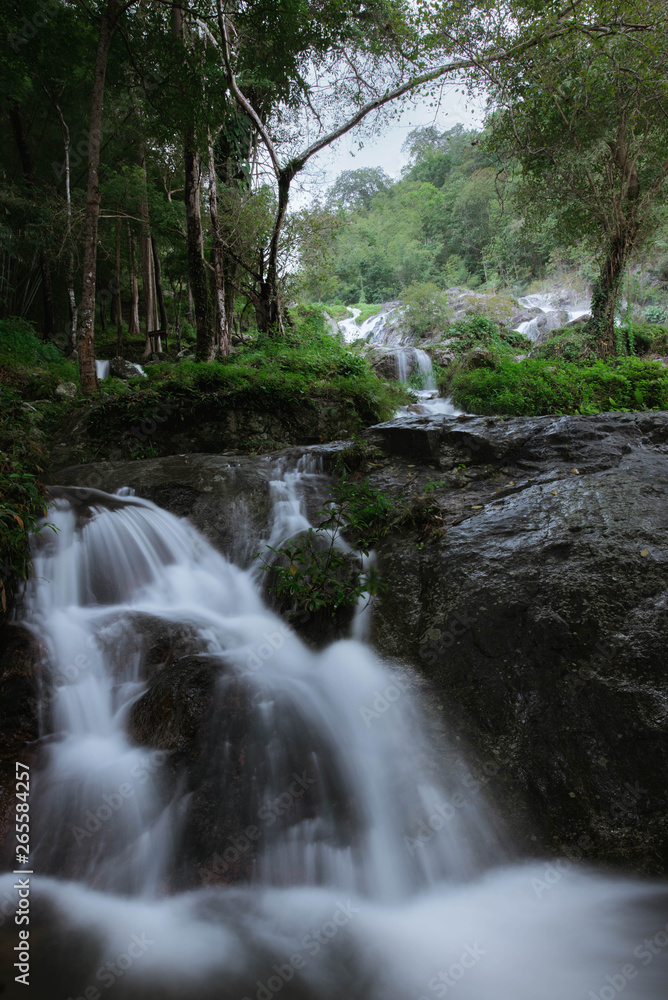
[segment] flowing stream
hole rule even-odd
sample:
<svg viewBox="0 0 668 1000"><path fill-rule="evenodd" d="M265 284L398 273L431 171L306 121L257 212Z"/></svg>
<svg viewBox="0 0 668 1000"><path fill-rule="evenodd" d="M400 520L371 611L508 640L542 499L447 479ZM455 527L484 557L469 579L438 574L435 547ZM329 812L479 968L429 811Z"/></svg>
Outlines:
<svg viewBox="0 0 668 1000"><path fill-rule="evenodd" d="M569 304L560 305L556 292L550 293L533 293L518 299L518 303L526 309L540 309L541 315L519 324L516 330L534 341L538 339L542 333L561 328L566 324L589 314L589 305L583 301L576 308Z"/></svg>
<svg viewBox="0 0 668 1000"><path fill-rule="evenodd" d="M450 769L442 767L447 739L436 747L430 740L415 677L381 662L367 645L351 638L314 653L264 603L258 565L244 570L216 552L188 522L122 490L113 496L74 488L58 490L47 519L56 527L35 539L34 566L18 615L43 648L41 763L34 768L31 799L31 989L15 983L14 875L0 876L1 966L7 997L229 1000L418 1000L449 995L465 1000L606 1000L609 983L629 961L637 966L628 1000L660 1000L666 965L659 953L647 965L633 954L639 943L663 930L666 916L663 889L581 871L571 863L513 863L482 783L455 754ZM277 466L272 520L265 539L275 547L308 528L303 489L319 477L314 464ZM204 677L205 722L184 751L191 710ZM157 663L149 652L166 632L177 638Z"/></svg>

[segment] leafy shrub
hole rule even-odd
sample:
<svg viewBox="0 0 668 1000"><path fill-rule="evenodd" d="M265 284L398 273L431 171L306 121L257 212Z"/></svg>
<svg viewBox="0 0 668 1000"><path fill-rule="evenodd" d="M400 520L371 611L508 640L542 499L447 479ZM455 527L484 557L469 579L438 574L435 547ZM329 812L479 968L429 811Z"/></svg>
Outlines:
<svg viewBox="0 0 668 1000"><path fill-rule="evenodd" d="M0 369L4 383L10 383L20 390L23 398L32 400L53 395L56 386L63 381L79 382L78 366L64 357L60 350L52 344L39 340L32 325L25 320L14 318L9 320L0 321Z"/></svg>
<svg viewBox="0 0 668 1000"><path fill-rule="evenodd" d="M558 359L575 363L592 363L598 358L597 339L586 326L581 326L556 331L550 339L539 345L534 347L532 351L532 358L545 359Z"/></svg>
<svg viewBox="0 0 668 1000"><path fill-rule="evenodd" d="M373 487L366 481L362 484L351 483L344 475L333 493L333 502L321 511L318 529L311 529L299 539L289 542L277 549L267 546L277 559L264 565L263 569L271 575L270 589L278 598L289 598L294 610L319 611L323 609L333 616L342 607L354 606L363 594L374 595L378 589L378 579L372 569L365 569L362 556L369 554L370 549L387 529L388 519L393 507L390 498ZM357 551L353 557L336 542L344 532L350 537Z"/></svg>
<svg viewBox="0 0 668 1000"><path fill-rule="evenodd" d="M45 447L41 432L36 433L31 418L44 416L35 409L25 405L16 389L0 383L0 536L2 540L2 562L0 566L0 620L4 613L17 581L26 576L30 563L29 536L45 513L45 502L38 476L43 470ZM56 410L59 404L53 404Z"/></svg>
<svg viewBox="0 0 668 1000"><path fill-rule="evenodd" d="M668 372L661 364L633 358L624 358L608 363L601 361L586 365L540 359L527 359L519 363L504 361L494 369L479 369L456 373L451 385L454 402L471 413L486 414L533 415L556 413L590 413L655 409L664 409L668 404Z"/></svg>
<svg viewBox="0 0 668 1000"><path fill-rule="evenodd" d="M404 290L402 297L404 304L402 323L408 333L420 338L425 338L444 330L447 325L451 312L446 293L433 283L414 283Z"/></svg>
<svg viewBox="0 0 668 1000"><path fill-rule="evenodd" d="M668 316L664 307L656 303L648 306L645 310L645 317L647 322L651 324L661 324L665 322Z"/></svg>

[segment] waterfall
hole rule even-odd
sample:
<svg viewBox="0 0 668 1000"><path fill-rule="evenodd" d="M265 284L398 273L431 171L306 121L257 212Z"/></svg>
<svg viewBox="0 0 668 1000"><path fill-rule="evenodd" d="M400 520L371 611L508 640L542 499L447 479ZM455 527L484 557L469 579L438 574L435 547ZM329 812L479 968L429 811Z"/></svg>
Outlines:
<svg viewBox="0 0 668 1000"><path fill-rule="evenodd" d="M541 310L541 315L519 324L516 330L534 341L538 340L542 333L558 329L564 326L563 314L566 313L566 323L590 314L589 308L585 303L581 303L577 308L571 308L565 304L562 308L555 298L555 293L534 293L518 299L519 306L529 309L537 309ZM538 325L541 318L543 323Z"/></svg>
<svg viewBox="0 0 668 1000"><path fill-rule="evenodd" d="M435 390L436 388L433 371L433 366L430 356L424 350L416 349L416 361L424 383L424 389L431 390Z"/></svg>
<svg viewBox="0 0 668 1000"><path fill-rule="evenodd" d="M33 571L20 604L19 618L43 649L40 760L31 784L32 997L104 996L111 985L118 1000L193 998L197 1000L268 1000L275 996L321 1000L422 1000L454 992L462 1000L567 1000L605 989L645 936L663 929L657 915L661 889L580 872L569 862L510 865L499 823L485 796L485 782L451 746L447 770L429 737L417 681L409 671L386 665L364 643L346 639L315 653L264 603L257 566L244 570L223 557L187 522L138 497L61 488L47 515L55 530L34 538ZM318 478L317 464L277 467L268 539L274 547L308 529L304 490ZM7 997L22 996L13 969L16 927L9 922L0 949L0 981ZM657 1000L662 995L659 959L634 982L634 1000ZM16 906L16 875L0 876L0 925ZM187 726L197 705L202 724L194 735Z"/></svg>
<svg viewBox="0 0 668 1000"><path fill-rule="evenodd" d="M96 360L95 363L98 380L105 380L109 378L111 373L111 362L108 360ZM124 362L128 365L135 369L139 375L145 376L144 368L139 364L132 362Z"/></svg>

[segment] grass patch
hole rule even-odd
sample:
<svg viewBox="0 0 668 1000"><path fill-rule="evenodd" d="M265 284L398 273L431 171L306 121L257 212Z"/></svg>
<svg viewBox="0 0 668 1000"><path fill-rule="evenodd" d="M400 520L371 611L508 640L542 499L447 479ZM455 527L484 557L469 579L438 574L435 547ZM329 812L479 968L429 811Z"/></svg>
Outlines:
<svg viewBox="0 0 668 1000"><path fill-rule="evenodd" d="M454 402L468 412L476 414L529 415L616 412L661 409L668 407L668 370L659 363L635 358L621 358L608 363L599 361L586 365L565 361L542 359L526 359L518 363L502 359L495 368L481 368L456 372L450 384Z"/></svg>

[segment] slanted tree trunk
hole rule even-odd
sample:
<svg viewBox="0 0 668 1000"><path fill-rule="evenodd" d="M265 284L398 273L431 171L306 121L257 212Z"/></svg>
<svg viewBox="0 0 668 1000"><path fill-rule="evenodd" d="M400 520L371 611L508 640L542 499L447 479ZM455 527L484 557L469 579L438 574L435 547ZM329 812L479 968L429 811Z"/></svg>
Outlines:
<svg viewBox="0 0 668 1000"><path fill-rule="evenodd" d="M82 390L88 394L97 391L98 383L95 364L94 339L95 305L98 227L100 204L99 171L102 119L106 70L109 50L118 12L118 0L108 0L107 7L101 18L93 81L89 133L88 173L83 278L79 333L77 342Z"/></svg>
<svg viewBox="0 0 668 1000"><path fill-rule="evenodd" d="M213 234L212 261L214 272L214 277L216 324L216 339L218 348L224 356L228 356L230 352L231 333L228 324L228 315L226 307L225 286L225 253L218 213L217 186L213 146L209 144L209 194L210 214Z"/></svg>
<svg viewBox="0 0 668 1000"><path fill-rule="evenodd" d="M122 308L121 285L121 232L122 228L120 216L116 221L115 275L115 280L114 295L117 338L116 357L122 357L123 341Z"/></svg>
<svg viewBox="0 0 668 1000"><path fill-rule="evenodd" d="M9 114L26 182L32 198L36 203L38 199L35 180L34 167L18 102L14 101L11 105ZM55 336L55 317L51 273L48 259L43 247L39 247L39 256L43 309L43 331L45 340L52 340Z"/></svg>
<svg viewBox="0 0 668 1000"><path fill-rule="evenodd" d="M135 242L134 235L128 223L129 256L129 278L131 297L131 302L130 319L128 331L128 337L136 336L140 333L139 316L139 296L136 263Z"/></svg>

